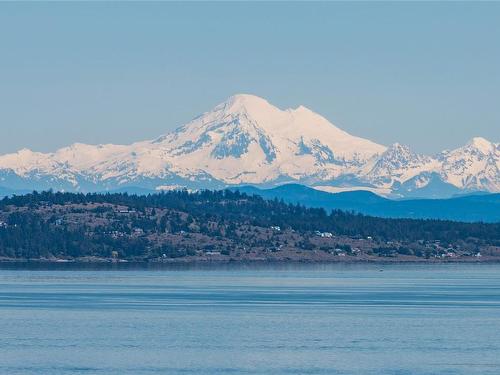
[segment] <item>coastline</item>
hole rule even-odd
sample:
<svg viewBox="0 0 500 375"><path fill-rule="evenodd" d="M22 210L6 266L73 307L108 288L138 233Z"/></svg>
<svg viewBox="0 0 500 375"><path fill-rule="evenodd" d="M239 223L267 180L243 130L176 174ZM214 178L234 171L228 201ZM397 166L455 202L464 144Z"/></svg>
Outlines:
<svg viewBox="0 0 500 375"><path fill-rule="evenodd" d="M324 259L245 259L241 260L235 259L188 259L184 258L161 260L118 260L107 258L96 258L58 259L30 259L4 258L0 259L0 269L2 269L19 266L41 266L56 267L62 269L66 267L71 268L81 266L99 266L116 268L141 267L157 267L159 268L173 266L202 267L209 266L261 266L314 265L384 265L399 264L432 265L455 264L500 264L500 259L497 257L490 257L474 258L468 257L466 258L428 259L413 258L409 259L393 258L395 259L384 258Z"/></svg>

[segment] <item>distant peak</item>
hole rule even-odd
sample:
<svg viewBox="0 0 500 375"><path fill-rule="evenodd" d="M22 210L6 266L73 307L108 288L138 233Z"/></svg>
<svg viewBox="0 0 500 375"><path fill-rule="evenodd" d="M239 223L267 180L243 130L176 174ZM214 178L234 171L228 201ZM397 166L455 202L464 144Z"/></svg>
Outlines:
<svg viewBox="0 0 500 375"><path fill-rule="evenodd" d="M229 101L236 101L255 100L263 101L267 102L264 98L251 94L239 93L231 96L226 100Z"/></svg>
<svg viewBox="0 0 500 375"><path fill-rule="evenodd" d="M486 153L490 151L493 147L492 143L486 139L482 137L474 137L469 141L467 145L475 148L481 151Z"/></svg>
<svg viewBox="0 0 500 375"><path fill-rule="evenodd" d="M20 150L16 152L21 155L34 154L35 152L30 149L27 148L24 148L20 149Z"/></svg>
<svg viewBox="0 0 500 375"><path fill-rule="evenodd" d="M492 143L488 141L488 140L482 137L473 137L469 142L470 144L483 145L488 145Z"/></svg>
<svg viewBox="0 0 500 375"><path fill-rule="evenodd" d="M258 96L250 94L235 94L227 99L223 104L226 107L266 107L272 105L266 100Z"/></svg>
<svg viewBox="0 0 500 375"><path fill-rule="evenodd" d="M402 144L397 142L394 143L389 147L397 149L398 148L408 148L408 146Z"/></svg>
<svg viewBox="0 0 500 375"><path fill-rule="evenodd" d="M208 114L215 114L218 116L238 116L242 115L247 116L258 122L272 122L271 119L281 115L283 111L271 104L266 100L255 95L247 94L237 94L230 97L220 104L215 107L212 111L208 112Z"/></svg>
<svg viewBox="0 0 500 375"><path fill-rule="evenodd" d="M314 112L312 111L308 108L302 105L300 105L292 111L297 112Z"/></svg>
<svg viewBox="0 0 500 375"><path fill-rule="evenodd" d="M397 142L395 143L394 143L388 148L386 152L396 151L400 151L411 152L410 147L407 145L405 145Z"/></svg>

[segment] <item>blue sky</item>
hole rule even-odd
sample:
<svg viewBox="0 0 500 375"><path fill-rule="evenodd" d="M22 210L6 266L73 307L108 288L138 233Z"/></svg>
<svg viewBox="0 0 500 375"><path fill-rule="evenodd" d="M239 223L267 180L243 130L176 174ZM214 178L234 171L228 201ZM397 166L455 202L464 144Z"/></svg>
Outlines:
<svg viewBox="0 0 500 375"><path fill-rule="evenodd" d="M431 153L461 145L476 134L499 142L500 116L500 3L278 3L0 3L0 128L0 154L26 147L46 152L74 142L99 143L124 143L153 138L169 131L236 93L254 93L282 108L295 107L302 104L320 113L348 132L385 144L397 142L408 144L417 151Z"/></svg>

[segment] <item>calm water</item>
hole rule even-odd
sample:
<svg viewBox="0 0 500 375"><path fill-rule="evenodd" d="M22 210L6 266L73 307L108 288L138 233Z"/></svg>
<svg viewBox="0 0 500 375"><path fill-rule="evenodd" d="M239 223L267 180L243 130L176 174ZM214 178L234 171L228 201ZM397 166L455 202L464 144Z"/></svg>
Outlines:
<svg viewBox="0 0 500 375"><path fill-rule="evenodd" d="M331 265L260 269L142 270L0 270L0 374L322 374L468 374L500 374L500 265L382 266L351 266Z"/></svg>

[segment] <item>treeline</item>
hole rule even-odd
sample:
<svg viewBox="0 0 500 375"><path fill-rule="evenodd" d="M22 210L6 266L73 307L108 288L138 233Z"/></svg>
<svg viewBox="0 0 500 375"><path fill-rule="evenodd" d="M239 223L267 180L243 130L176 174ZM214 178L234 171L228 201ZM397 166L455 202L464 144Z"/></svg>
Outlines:
<svg viewBox="0 0 500 375"><path fill-rule="evenodd" d="M18 207L34 207L41 204L50 204L54 205L104 203L125 206L138 211L143 211L147 208L169 208L184 212L198 219L252 224L258 226L278 226L303 231L329 231L338 235L361 236L371 236L386 240L437 240L450 241L460 239L465 240L470 237L490 241L500 241L500 223L466 223L440 220L392 219L373 217L337 210L327 213L323 208L307 208L298 204L288 204L278 200L265 200L258 196L251 196L235 191L205 191L191 193L184 191L172 191L144 196L130 195L126 193L102 194L95 193L83 194L56 192L35 192L30 194L5 198L0 201L0 210L10 205Z"/></svg>
<svg viewBox="0 0 500 375"><path fill-rule="evenodd" d="M34 192L30 194L5 198L0 201L0 210L8 220L0 229L0 256L27 258L61 254L77 257L87 255L108 256L113 249L119 249L125 256L157 256L163 252L175 253L182 250L169 248L166 244L158 249L152 249L144 238L110 238L105 232L116 228L101 228L89 237L86 233L90 229L83 224L72 228L54 225L54 218L42 217L37 210L40 206L104 204L126 207L139 213L145 213L164 208L184 213L191 220L201 223L215 222L227 228L226 235L230 235L241 225L264 227L278 226L283 229L292 229L301 233L319 231L354 237L370 237L383 241L422 241L438 240L447 242L468 241L472 239L477 243L500 245L500 224L466 223L436 220L390 219L373 217L336 210L328 212L320 208L307 208L298 204L288 204L278 200L265 200L258 196L249 196L237 191L203 191L192 193L185 191L172 191L144 196L129 195L125 193L103 194L83 194L56 192ZM157 220L145 215L133 225L149 231L162 231L166 225L175 230L187 230L187 224L175 215L165 216ZM107 212L102 205L93 210Z"/></svg>
<svg viewBox="0 0 500 375"><path fill-rule="evenodd" d="M26 212L14 212L10 214L6 226L0 227L0 256L12 258L33 259L44 257L79 257L86 256L109 257L114 249L120 249L121 254L128 257L143 256L147 252L148 242L141 238L114 238L104 235L103 231L91 237L86 235L88 227L84 225L70 229L65 226L55 226L51 218L47 219L38 214L28 211Z"/></svg>

